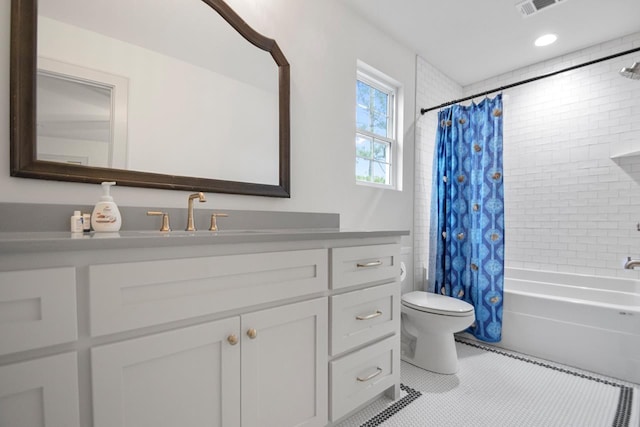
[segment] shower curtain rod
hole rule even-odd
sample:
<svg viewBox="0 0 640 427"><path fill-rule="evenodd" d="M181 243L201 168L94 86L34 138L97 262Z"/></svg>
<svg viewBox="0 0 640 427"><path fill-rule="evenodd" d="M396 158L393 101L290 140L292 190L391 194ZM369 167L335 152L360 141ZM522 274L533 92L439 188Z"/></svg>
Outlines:
<svg viewBox="0 0 640 427"><path fill-rule="evenodd" d="M429 108L422 108L420 111L422 115L430 111L442 108L478 97L487 95L491 93L498 92L511 88L539 80L569 71L615 58L632 53L640 51L640 47L621 52L611 55L570 67L524 80L479 93L469 96L451 101Z"/></svg>

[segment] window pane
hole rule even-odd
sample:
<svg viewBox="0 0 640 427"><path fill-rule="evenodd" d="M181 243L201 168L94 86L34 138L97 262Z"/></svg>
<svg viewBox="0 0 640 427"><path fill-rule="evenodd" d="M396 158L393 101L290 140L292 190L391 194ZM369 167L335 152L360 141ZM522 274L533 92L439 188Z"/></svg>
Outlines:
<svg viewBox="0 0 640 427"><path fill-rule="evenodd" d="M359 67L356 82L356 118L356 177L357 181L374 183L387 186L391 186L394 180L391 175L394 170L391 164L394 160L392 151L395 147L396 127L396 91L393 87L395 83L389 82L381 75L376 74L370 75L363 69Z"/></svg>
<svg viewBox="0 0 640 427"><path fill-rule="evenodd" d="M372 119L369 111L365 109L358 105L356 108L356 125L357 129L361 130L372 131Z"/></svg>
<svg viewBox="0 0 640 427"><path fill-rule="evenodd" d="M371 161L357 157L356 160L356 179L360 181L364 181L371 182Z"/></svg>
<svg viewBox="0 0 640 427"><path fill-rule="evenodd" d="M372 156L372 140L368 138L364 137L360 135L356 135L356 154L358 157L371 158Z"/></svg>
<svg viewBox="0 0 640 427"><path fill-rule="evenodd" d="M389 165L385 163L377 162L373 162L373 182L381 184L389 184Z"/></svg>
<svg viewBox="0 0 640 427"><path fill-rule="evenodd" d="M372 115L372 122L373 128L368 130L378 135L386 137L390 137L388 129L388 117L385 115L377 112Z"/></svg>
<svg viewBox="0 0 640 427"><path fill-rule="evenodd" d="M370 92L372 88L364 82L357 80L356 92L357 98L357 104L360 104L364 106L368 106L369 104Z"/></svg>
<svg viewBox="0 0 640 427"><path fill-rule="evenodd" d="M369 131L381 136L390 137L389 125L389 94L381 91L359 80L358 79L356 89L356 125L358 129Z"/></svg>
<svg viewBox="0 0 640 427"><path fill-rule="evenodd" d="M362 110L366 112L367 114L370 109L370 105L371 93L372 88L368 85L358 80L356 88L356 104L357 108Z"/></svg>
<svg viewBox="0 0 640 427"><path fill-rule="evenodd" d="M384 115L388 115L388 94L375 89L373 89L373 108L378 112Z"/></svg>
<svg viewBox="0 0 640 427"><path fill-rule="evenodd" d="M389 152L390 144L376 141L373 147L373 158L380 161L389 162Z"/></svg>

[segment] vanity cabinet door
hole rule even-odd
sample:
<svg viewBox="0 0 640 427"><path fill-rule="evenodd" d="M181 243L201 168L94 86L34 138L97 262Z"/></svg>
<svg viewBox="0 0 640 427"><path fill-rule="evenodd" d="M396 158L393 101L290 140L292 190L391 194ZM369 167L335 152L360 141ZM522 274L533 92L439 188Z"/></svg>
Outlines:
<svg viewBox="0 0 640 427"><path fill-rule="evenodd" d="M276 426L280 427L301 426L323 426L327 425L328 407L328 385L327 364L328 330L327 326L328 310L327 297L316 299L252 313L242 316L242 427L255 427Z"/></svg>
<svg viewBox="0 0 640 427"><path fill-rule="evenodd" d="M66 353L4 366L0 366L0 427L56 427L60 426L71 427L79 427L78 378L76 353Z"/></svg>
<svg viewBox="0 0 640 427"><path fill-rule="evenodd" d="M240 426L240 362L239 317L226 319L93 348L91 352L93 397L94 427L163 427Z"/></svg>

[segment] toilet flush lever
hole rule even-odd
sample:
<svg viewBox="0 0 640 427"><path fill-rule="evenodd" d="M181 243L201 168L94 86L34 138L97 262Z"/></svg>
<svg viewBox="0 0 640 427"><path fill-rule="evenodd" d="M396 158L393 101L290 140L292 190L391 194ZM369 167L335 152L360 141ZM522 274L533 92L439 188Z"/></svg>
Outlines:
<svg viewBox="0 0 640 427"><path fill-rule="evenodd" d="M356 319L359 320L368 320L381 316L383 313L379 310L375 310L377 311L368 315L362 316L356 316Z"/></svg>

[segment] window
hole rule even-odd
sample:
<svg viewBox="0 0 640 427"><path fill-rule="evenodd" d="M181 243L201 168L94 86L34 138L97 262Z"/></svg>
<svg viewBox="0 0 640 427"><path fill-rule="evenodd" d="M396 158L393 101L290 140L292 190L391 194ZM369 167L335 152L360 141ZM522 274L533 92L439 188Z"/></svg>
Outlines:
<svg viewBox="0 0 640 427"><path fill-rule="evenodd" d="M393 181L394 155L396 148L396 98L397 90L393 85L381 80L378 76L367 73L360 66L357 73L356 90L356 133L355 138L356 160L355 169L357 182L392 187L396 186Z"/></svg>

